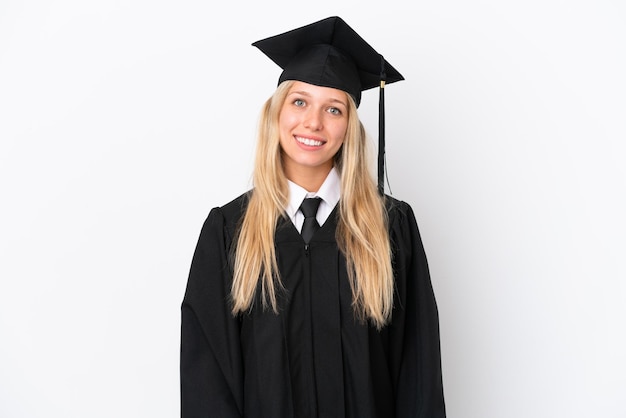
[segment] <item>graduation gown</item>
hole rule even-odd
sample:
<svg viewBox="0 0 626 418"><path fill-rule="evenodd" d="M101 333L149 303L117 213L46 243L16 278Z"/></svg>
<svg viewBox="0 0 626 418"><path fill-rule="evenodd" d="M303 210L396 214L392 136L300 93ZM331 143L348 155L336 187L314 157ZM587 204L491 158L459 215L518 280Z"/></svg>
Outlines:
<svg viewBox="0 0 626 418"><path fill-rule="evenodd" d="M380 331L354 316L345 259L336 244L337 206L307 247L290 219L279 219L275 236L277 259L284 288L279 297L279 313L263 309L258 297L250 313L233 316L230 309L229 296L232 278L231 256L238 223L245 210L249 193L220 208L214 208L204 223L194 255L182 308L181 359L181 413L183 418L202 417L290 418L329 417L380 418L398 417L445 418L440 359L438 315L424 251L413 212L409 205L388 197L389 230L393 253L395 288L393 315L390 323Z"/></svg>

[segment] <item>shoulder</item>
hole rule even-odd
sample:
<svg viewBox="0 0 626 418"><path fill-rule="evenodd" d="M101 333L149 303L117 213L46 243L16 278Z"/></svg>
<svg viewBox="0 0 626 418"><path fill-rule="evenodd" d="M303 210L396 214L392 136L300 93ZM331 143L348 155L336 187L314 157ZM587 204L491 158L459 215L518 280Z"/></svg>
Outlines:
<svg viewBox="0 0 626 418"><path fill-rule="evenodd" d="M202 235L210 234L209 230L216 232L221 231L227 235L232 237L247 207L251 193L250 190L224 205L212 208L205 220L202 230Z"/></svg>
<svg viewBox="0 0 626 418"><path fill-rule="evenodd" d="M388 219L390 226L398 224L403 224L407 222L415 222L415 217L413 211L411 207L407 202L396 199L388 195L385 195L385 203Z"/></svg>
<svg viewBox="0 0 626 418"><path fill-rule="evenodd" d="M226 223L228 224L233 223L237 223L245 212L251 196L253 190L250 190L224 205L220 207L212 209L213 211L217 211L223 216Z"/></svg>
<svg viewBox="0 0 626 418"><path fill-rule="evenodd" d="M421 236L414 212L412 208L407 202L396 199L385 195L386 199L385 203L387 212L389 232L392 243L401 250L412 251L411 249L422 249Z"/></svg>

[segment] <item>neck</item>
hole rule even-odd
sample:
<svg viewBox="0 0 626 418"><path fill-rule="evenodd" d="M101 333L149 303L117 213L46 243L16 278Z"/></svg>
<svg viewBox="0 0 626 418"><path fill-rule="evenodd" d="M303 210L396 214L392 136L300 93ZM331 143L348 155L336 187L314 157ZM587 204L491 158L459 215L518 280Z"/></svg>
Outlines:
<svg viewBox="0 0 626 418"><path fill-rule="evenodd" d="M285 172L286 176L289 180L303 188L309 192L317 192L327 177L333 165L329 165L331 166L323 167L300 168L297 170L290 170L289 167L285 167Z"/></svg>

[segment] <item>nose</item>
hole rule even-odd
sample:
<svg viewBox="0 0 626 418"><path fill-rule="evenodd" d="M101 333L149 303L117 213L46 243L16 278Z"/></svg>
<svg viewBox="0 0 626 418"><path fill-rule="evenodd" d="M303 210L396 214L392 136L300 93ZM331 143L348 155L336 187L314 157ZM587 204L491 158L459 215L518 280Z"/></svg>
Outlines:
<svg viewBox="0 0 626 418"><path fill-rule="evenodd" d="M312 108L306 115L304 122L304 126L309 129L316 131L321 129L323 125L321 111L316 110Z"/></svg>

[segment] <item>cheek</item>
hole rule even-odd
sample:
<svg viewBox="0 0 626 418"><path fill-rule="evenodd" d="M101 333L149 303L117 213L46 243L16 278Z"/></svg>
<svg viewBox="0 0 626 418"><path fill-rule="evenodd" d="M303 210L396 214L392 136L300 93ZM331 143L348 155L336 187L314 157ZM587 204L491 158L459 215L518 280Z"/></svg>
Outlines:
<svg viewBox="0 0 626 418"><path fill-rule="evenodd" d="M289 146L292 137L293 121L293 117L288 114L283 112L279 115L278 124L278 131L280 148L284 150L285 146Z"/></svg>
<svg viewBox="0 0 626 418"><path fill-rule="evenodd" d="M279 120L278 118L279 126L280 130L287 129L291 129L297 121L296 120L296 116L291 112L284 110L279 114Z"/></svg>
<svg viewBox="0 0 626 418"><path fill-rule="evenodd" d="M347 123L343 123L345 124L338 125L335 130L335 138L336 138L338 142L343 143L347 132Z"/></svg>

